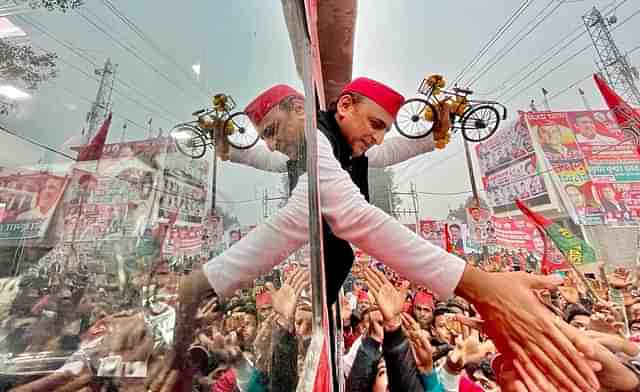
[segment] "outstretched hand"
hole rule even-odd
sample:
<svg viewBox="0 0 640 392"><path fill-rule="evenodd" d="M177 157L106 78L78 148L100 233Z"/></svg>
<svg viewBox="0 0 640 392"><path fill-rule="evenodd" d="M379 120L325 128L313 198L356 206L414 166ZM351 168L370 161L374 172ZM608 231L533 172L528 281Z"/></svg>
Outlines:
<svg viewBox="0 0 640 392"><path fill-rule="evenodd" d="M531 275L523 272L511 273L484 273L468 265L458 288L459 294L474 304L485 321L485 332L493 340L499 351L515 358L514 366L534 370L545 376L554 387L574 391L596 391L599 387L599 383L590 364L585 358L593 354L589 346L577 346L554 322L554 315L539 302L535 292L544 289L553 290L562 283L562 278Z"/></svg>

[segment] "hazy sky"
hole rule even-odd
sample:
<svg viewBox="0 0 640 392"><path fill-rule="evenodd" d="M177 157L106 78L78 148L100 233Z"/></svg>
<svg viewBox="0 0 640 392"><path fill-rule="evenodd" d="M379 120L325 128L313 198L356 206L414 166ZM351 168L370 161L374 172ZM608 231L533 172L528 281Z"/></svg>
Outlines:
<svg viewBox="0 0 640 392"><path fill-rule="evenodd" d="M25 14L26 19L100 64L108 57L118 65L113 104L115 116L109 142L120 141L124 120L144 126L152 116L154 129L161 127L167 132L176 122L189 120L192 110L208 105L210 93L221 92L231 93L242 108L258 92L275 83L288 83L300 88L279 1L193 1L178 3L165 0L145 1L110 0L172 60L166 58L137 36L98 0L88 0L80 13L56 14L41 11ZM448 2L362 0L358 10L354 76L366 75L391 84L408 97L414 95L420 81L426 73L438 72L451 79L471 60L498 28L517 8L521 1L491 0ZM95 96L98 84L77 69L93 75L93 65L21 19L12 20L28 32L34 45L59 53L59 77L41 86L30 101L22 103L16 113L0 118L1 124L49 145L58 146L83 128L89 103ZM516 110L526 110L531 97L541 103L540 87L546 87L553 94L594 70L594 52L591 48L509 102L504 101L590 42L586 34L509 93L500 97L505 80L535 58L543 55L561 38L582 25L581 15L594 5L601 7L611 4L609 0L575 1L561 5L555 13L471 87L478 92L498 91L488 98L500 98L509 108L512 119ZM399 190L406 190L412 180L422 192L459 192L470 190L460 137L456 137L447 149L422 156L402 165L397 176ZM253 223L261 211L262 203L246 201L260 196L265 186L274 196L278 190L279 177L225 163L220 171L219 200L245 223ZM0 165L35 162L42 154L21 142L18 147L3 136L0 140ZM469 75L473 74L548 4L548 0L534 0L532 5ZM420 196L422 216L440 218L467 197ZM629 50L640 45L638 21L634 19L615 31L614 36L622 50ZM574 89L550 102L554 109L582 109L582 104ZM604 105L591 80L580 83L595 109ZM147 131L130 123L124 139L135 140L147 137ZM636 1L627 1L616 13L621 21L639 7ZM191 69L191 64L202 64L199 79ZM84 19L84 15L110 34L111 38ZM631 60L640 58L637 51ZM135 92L124 86L134 86Z"/></svg>

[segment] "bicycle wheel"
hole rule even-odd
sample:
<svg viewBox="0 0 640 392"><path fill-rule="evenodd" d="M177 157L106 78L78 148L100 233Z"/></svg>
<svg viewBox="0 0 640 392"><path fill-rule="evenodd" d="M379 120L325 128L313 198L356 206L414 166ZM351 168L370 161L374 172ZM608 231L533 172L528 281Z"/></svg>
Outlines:
<svg viewBox="0 0 640 392"><path fill-rule="evenodd" d="M255 127L246 113L242 112L237 112L230 116L226 121L224 125L227 140L229 144L238 149L248 149L254 146L259 141L259 136Z"/></svg>
<svg viewBox="0 0 640 392"><path fill-rule="evenodd" d="M500 116L498 111L493 107L489 105L481 105L470 109L464 114L461 126L463 136L467 141L474 142L481 142L492 136L498 128L500 123Z"/></svg>
<svg viewBox="0 0 640 392"><path fill-rule="evenodd" d="M438 120L438 113L434 106L429 102L423 99L418 98L414 98L408 100L401 106L394 122L396 128L400 134L410 139L417 139L422 138L430 134L434 126ZM425 119L425 111L430 111L430 114Z"/></svg>
<svg viewBox="0 0 640 392"><path fill-rule="evenodd" d="M205 155L207 143L204 135L200 129L194 126L186 124L181 124L173 128L170 134L178 150L183 154L194 159L202 158Z"/></svg>

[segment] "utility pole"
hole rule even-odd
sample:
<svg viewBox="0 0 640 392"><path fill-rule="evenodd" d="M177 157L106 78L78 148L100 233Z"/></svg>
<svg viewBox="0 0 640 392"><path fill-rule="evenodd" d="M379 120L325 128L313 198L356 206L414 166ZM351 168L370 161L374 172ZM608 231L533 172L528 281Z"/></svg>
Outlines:
<svg viewBox="0 0 640 392"><path fill-rule="evenodd" d="M397 218L400 216L409 215L414 215L415 219L416 230L416 234L419 234L420 230L419 225L420 218L419 211L419 200L417 191L414 183L412 182L410 185L410 192L389 192L389 196L390 202L392 209L392 215ZM412 202L412 208L400 208L396 209L392 204L393 196L410 197Z"/></svg>
<svg viewBox="0 0 640 392"><path fill-rule="evenodd" d="M267 189L264 189L262 202L263 214L263 218L267 219L270 215L269 201L282 200L286 200L287 198L283 196L277 196L275 197L269 196L268 191Z"/></svg>
<svg viewBox="0 0 640 392"><path fill-rule="evenodd" d="M548 98L548 90L544 88L542 88L543 99L543 103L545 107L546 110L550 112L551 110Z"/></svg>
<svg viewBox="0 0 640 392"><path fill-rule="evenodd" d="M627 55L623 55L616 44L613 38L609 27L617 22L617 18L615 15L605 18L595 6L591 11L582 17L587 30L591 38L599 58L598 65L603 76L615 91L629 102L636 105L640 105L640 91L635 83L635 79L638 79L638 73L636 69L630 65Z"/></svg>
<svg viewBox="0 0 640 392"><path fill-rule="evenodd" d="M592 109L592 108L587 99L584 91L580 88L578 88L578 92L582 100L585 110L591 111Z"/></svg>
<svg viewBox="0 0 640 392"><path fill-rule="evenodd" d="M88 125L87 130L87 140L91 140L94 134L106 117L110 109L113 89L115 78L116 67L112 65L110 59L107 59L103 68L95 70L95 74L102 77L101 78L95 101L91 104L91 111L87 115L87 121Z"/></svg>

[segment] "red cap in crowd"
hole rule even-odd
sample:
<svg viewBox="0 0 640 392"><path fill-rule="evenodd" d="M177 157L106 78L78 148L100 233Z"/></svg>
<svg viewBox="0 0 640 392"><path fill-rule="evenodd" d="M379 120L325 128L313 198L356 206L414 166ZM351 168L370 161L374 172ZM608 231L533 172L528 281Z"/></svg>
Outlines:
<svg viewBox="0 0 640 392"><path fill-rule="evenodd" d="M414 305L424 305L429 306L432 310L434 307L434 302L433 295L427 292L421 291L419 291L416 295L414 301Z"/></svg>
<svg viewBox="0 0 640 392"><path fill-rule="evenodd" d="M256 308L260 308L265 305L270 304L272 303L271 294L267 291L261 293L256 296Z"/></svg>
<svg viewBox="0 0 640 392"><path fill-rule="evenodd" d="M259 124L267 113L274 107L286 98L294 96L304 99L304 96L296 90L289 86L282 84L278 84L266 90L256 97L252 102L248 104L244 111L255 125Z"/></svg>
<svg viewBox="0 0 640 392"><path fill-rule="evenodd" d="M365 290L360 290L357 297L358 301L357 302L369 301L369 297L368 292L364 291Z"/></svg>
<svg viewBox="0 0 640 392"><path fill-rule="evenodd" d="M344 87L341 94L352 93L357 93L370 99L379 105L394 118L395 118L402 104L404 103L405 99L402 95L391 88L377 81L363 77L355 79Z"/></svg>

